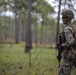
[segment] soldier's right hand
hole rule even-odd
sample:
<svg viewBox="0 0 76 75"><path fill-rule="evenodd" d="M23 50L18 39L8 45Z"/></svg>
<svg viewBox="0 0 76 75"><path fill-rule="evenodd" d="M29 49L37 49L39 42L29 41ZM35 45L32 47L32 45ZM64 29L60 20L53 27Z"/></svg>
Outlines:
<svg viewBox="0 0 76 75"><path fill-rule="evenodd" d="M62 55L57 55L57 60L60 61L62 57L60 56Z"/></svg>
<svg viewBox="0 0 76 75"><path fill-rule="evenodd" d="M57 49L59 49L60 44L61 43L57 42Z"/></svg>

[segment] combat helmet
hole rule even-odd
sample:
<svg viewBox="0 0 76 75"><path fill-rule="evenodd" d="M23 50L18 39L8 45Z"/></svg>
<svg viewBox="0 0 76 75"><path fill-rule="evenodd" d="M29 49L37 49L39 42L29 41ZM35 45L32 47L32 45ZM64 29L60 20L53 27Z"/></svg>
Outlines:
<svg viewBox="0 0 76 75"><path fill-rule="evenodd" d="M73 19L74 18L74 14L73 11L69 10L63 10L61 14L61 15L66 16L70 19Z"/></svg>

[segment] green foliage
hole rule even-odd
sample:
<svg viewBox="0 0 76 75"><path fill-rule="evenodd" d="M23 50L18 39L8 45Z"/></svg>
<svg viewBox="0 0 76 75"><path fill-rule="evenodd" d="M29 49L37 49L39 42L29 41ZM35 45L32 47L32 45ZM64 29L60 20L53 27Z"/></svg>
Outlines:
<svg viewBox="0 0 76 75"><path fill-rule="evenodd" d="M0 64L1 68L0 66L1 71L0 74L3 74L8 75L6 74L11 75L9 74L13 75L11 74L22 75L27 75L25 74L29 75L34 75L38 74L38 75L42 74L46 75L49 74L47 75L54 74L54 71L57 73L56 69L57 69L57 66L52 64L56 64L54 62L54 57L51 57L50 58L50 53L52 52L52 56L53 56L54 52L55 51L50 51L48 49L48 52L45 48L44 50L39 48L35 51L33 48L32 52L32 56L31 61L32 66L33 67L29 68L29 62L28 64L29 60L29 55L24 53L24 49L21 47L14 45L12 49L10 48L1 49L0 54ZM40 53L37 58L36 61L35 60L34 62L35 58L39 52L40 50ZM55 66L56 68L54 68ZM30 74L29 73L30 70Z"/></svg>
<svg viewBox="0 0 76 75"><path fill-rule="evenodd" d="M29 54L24 53L24 47L23 47L19 45L14 44L16 45L11 46L13 47L11 49L9 46L5 46L5 47L0 49L0 75L57 75L58 71L58 62L56 58L56 51L54 49L50 49L49 51L49 49L41 48L35 48L34 50L34 47L31 51L31 67L29 67ZM75 75L76 74L75 70L76 71L74 67L73 69L73 74L71 75Z"/></svg>
<svg viewBox="0 0 76 75"><path fill-rule="evenodd" d="M32 10L33 8L35 12L45 14L50 13L54 13L54 11L53 7L49 5L46 1L42 0L38 0L34 2L32 8Z"/></svg>
<svg viewBox="0 0 76 75"><path fill-rule="evenodd" d="M55 30L56 24L55 19L52 19L52 15L51 17L52 13L53 13L55 12L53 7L50 5L44 0L32 0L32 22L31 26L32 24L32 29L33 35L32 37L34 41L33 42L36 40L34 39L36 34L35 31L36 33L36 26L37 24L38 39L42 38L41 33L40 35L41 31L41 27L43 26L43 36L44 34L46 36L47 33L47 38L48 40L52 37L55 37L55 31L52 30ZM15 32L16 34L15 30L14 15L15 11L14 13L15 8L14 4L14 0L5 0L1 7L0 14L1 15L0 20L0 37L2 37L2 36L8 39L9 38L15 39ZM19 41L22 41L22 37L26 38L25 37L25 31L27 22L27 17L28 9L27 11L28 7L28 0L17 0L17 12L19 24L19 30L20 34L19 32L20 38L19 36ZM11 16L7 16L6 13L7 11L11 11L13 14L11 18ZM44 36L43 37L44 41L45 40ZM42 21L39 20L42 19ZM0 2L1 3L4 1ZM47 32L46 34L44 33ZM50 34L51 32L51 36ZM24 36L22 36L23 34ZM39 39L38 41L40 41ZM48 38L49 36L49 39Z"/></svg>
<svg viewBox="0 0 76 75"><path fill-rule="evenodd" d="M0 2L0 6L2 6L4 4L1 0Z"/></svg>

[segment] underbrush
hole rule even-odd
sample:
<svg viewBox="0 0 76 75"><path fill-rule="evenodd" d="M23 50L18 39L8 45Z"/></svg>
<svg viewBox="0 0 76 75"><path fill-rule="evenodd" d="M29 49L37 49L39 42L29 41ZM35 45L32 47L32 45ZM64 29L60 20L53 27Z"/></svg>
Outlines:
<svg viewBox="0 0 76 75"><path fill-rule="evenodd" d="M57 75L58 73L58 68L59 70L58 66L58 62L56 58L57 52L56 50L47 48L46 49L42 47L39 48L38 46L36 49L36 47L31 50L31 54L29 53L23 53L25 52L24 50L24 46L21 45L20 47L20 44L18 45L15 44L10 47L9 45L5 45L5 48L4 46L0 48L0 75ZM73 74L71 75L76 75L75 68L73 68Z"/></svg>

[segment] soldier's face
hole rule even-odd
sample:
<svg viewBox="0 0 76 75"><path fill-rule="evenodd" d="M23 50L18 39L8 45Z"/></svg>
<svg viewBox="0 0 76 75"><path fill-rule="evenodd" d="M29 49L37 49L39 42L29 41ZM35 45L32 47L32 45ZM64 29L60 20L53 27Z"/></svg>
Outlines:
<svg viewBox="0 0 76 75"><path fill-rule="evenodd" d="M63 23L66 24L67 24L68 20L66 19L68 18L63 16L62 19Z"/></svg>

